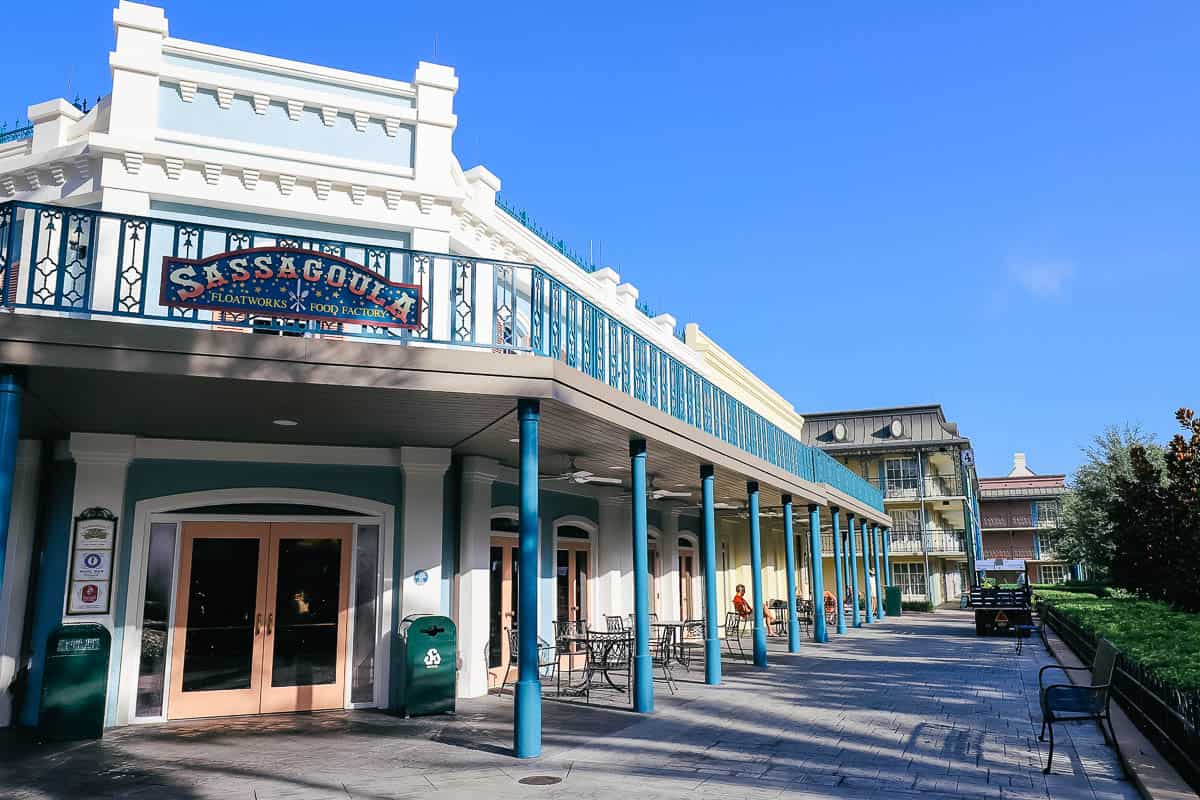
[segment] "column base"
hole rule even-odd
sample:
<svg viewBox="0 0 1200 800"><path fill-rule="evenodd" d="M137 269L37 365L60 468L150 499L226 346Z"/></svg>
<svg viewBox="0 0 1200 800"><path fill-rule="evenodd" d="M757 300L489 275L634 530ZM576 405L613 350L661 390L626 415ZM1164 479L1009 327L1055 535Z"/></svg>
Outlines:
<svg viewBox="0 0 1200 800"><path fill-rule="evenodd" d="M634 698L633 711L641 713L652 713L654 709L653 690L653 666L651 656L647 654L634 656L632 665L634 676L633 684Z"/></svg>
<svg viewBox="0 0 1200 800"><path fill-rule="evenodd" d="M753 644L753 655L755 667L764 668L768 666L766 633L765 630L756 629Z"/></svg>
<svg viewBox="0 0 1200 800"><path fill-rule="evenodd" d="M790 619L789 625L788 642L788 652L794 654L801 652L800 643L800 633L798 621L793 613Z"/></svg>
<svg viewBox="0 0 1200 800"><path fill-rule="evenodd" d="M536 680L525 680L516 682L514 693L514 755L518 758L535 758L541 754L542 725L541 702L541 683Z"/></svg>
<svg viewBox="0 0 1200 800"><path fill-rule="evenodd" d="M721 642L719 638L711 638L705 640L705 681L707 685L721 685Z"/></svg>

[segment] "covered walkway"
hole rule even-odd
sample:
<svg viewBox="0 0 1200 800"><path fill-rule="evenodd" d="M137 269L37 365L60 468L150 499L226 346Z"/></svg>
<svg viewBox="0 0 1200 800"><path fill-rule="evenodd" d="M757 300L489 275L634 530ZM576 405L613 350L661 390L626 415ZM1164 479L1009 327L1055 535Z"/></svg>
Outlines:
<svg viewBox="0 0 1200 800"><path fill-rule="evenodd" d="M820 648L806 641L799 656L772 641L772 669L767 672L726 660L723 687L704 687L702 673L693 670L673 699L660 692L653 718L618 710L545 702L543 756L534 762L511 758L511 699L492 697L461 703L459 716L405 720L374 712L339 712L128 727L109 732L103 741L41 749L9 740L0 743L0 784L15 798L120 797L285 799L447 797L628 797L637 799L698 797L940 797L1135 800L1137 792L1121 775L1115 756L1092 726L1067 726L1052 776L1043 777L1037 734L1036 670L1048 658L1038 644L1016 657L1009 639L976 638L965 611L887 618L871 630L855 629ZM520 784L531 777L562 779L551 785Z"/></svg>

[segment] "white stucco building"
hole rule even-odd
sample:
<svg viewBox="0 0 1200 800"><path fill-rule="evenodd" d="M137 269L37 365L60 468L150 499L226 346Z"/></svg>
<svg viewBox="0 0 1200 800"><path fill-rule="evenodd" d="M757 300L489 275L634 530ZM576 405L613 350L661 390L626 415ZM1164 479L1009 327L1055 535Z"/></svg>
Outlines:
<svg viewBox="0 0 1200 800"><path fill-rule="evenodd" d="M61 622L95 621L112 632L106 725L194 716L388 705L395 687L394 632L413 613L446 613L459 625L459 694L482 695L508 662L507 630L515 623L518 492L518 400L540 407L539 630L551 638L553 621L633 613L630 441L645 441L648 454L651 605L666 620L703 616L701 468L714 470L717 502L742 509L749 481L759 484L763 505L838 506L882 526L889 524L877 491L800 440L803 421L785 400L690 323L678 338L674 317L642 315L630 277L577 264L495 203L502 180L480 165L463 170L454 154L456 74L450 66L419 62L408 80L367 76L174 38L163 9L122 0L115 11L110 93L86 114L60 98L30 106L31 133L0 145L0 368L6 389L5 436L16 443L12 479L0 598L0 723L36 724L46 637ZM81 568L80 519L113 523L94 571Z"/></svg>

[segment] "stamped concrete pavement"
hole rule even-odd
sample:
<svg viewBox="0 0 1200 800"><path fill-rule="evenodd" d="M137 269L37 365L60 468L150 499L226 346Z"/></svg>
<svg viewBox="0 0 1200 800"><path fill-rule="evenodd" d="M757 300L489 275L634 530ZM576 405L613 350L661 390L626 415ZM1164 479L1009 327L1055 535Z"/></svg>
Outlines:
<svg viewBox="0 0 1200 800"><path fill-rule="evenodd" d="M494 697L463 703L457 716L406 720L374 712L342 712L135 726L109 732L102 741L40 747L10 732L0 739L0 798L248 798L270 800L426 798L635 798L645 800L718 796L736 798L983 798L1033 800L1135 800L1137 793L1093 724L1060 727L1053 775L1043 777L1036 672L1050 658L1036 642L1017 656L1011 639L977 638L967 613L954 610L884 619L818 646L806 640L799 655L788 655L773 641L769 670L726 661L724 686L704 687L700 670L683 674L676 697L657 682L656 713L641 717L619 707L621 696L597 698L609 706L545 702L545 748L541 759L521 762L510 757L512 699Z"/></svg>

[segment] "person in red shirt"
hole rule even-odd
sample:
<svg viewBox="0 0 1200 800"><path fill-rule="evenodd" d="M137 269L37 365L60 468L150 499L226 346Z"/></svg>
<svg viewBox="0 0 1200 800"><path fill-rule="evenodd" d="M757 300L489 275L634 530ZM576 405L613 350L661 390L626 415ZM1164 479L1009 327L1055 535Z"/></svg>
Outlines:
<svg viewBox="0 0 1200 800"><path fill-rule="evenodd" d="M736 593L732 601L735 611L743 620L751 620L753 617L753 608L751 603L745 598L746 587L740 583L736 587ZM769 630L772 619L769 609L764 606L763 611L763 618Z"/></svg>

